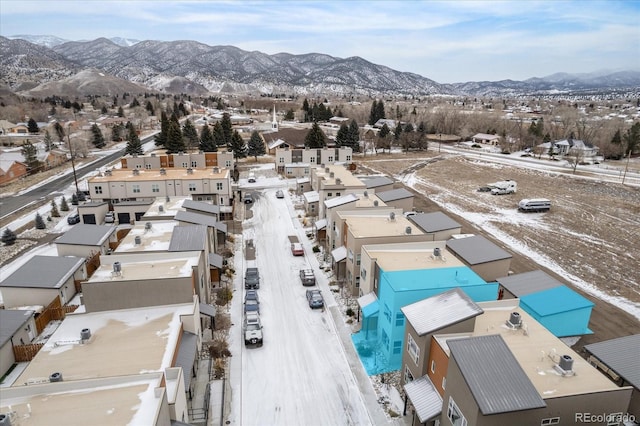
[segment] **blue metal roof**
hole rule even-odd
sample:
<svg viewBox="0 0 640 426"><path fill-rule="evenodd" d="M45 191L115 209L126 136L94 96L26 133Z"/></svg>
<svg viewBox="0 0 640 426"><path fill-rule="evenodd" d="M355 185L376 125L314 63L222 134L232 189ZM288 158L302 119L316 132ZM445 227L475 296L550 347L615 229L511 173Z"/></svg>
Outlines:
<svg viewBox="0 0 640 426"><path fill-rule="evenodd" d="M520 302L523 307L528 307L542 317L570 311L593 307L594 303L579 294L566 286L563 285L546 290L526 295L520 298Z"/></svg>
<svg viewBox="0 0 640 426"><path fill-rule="evenodd" d="M425 269L394 271L387 272L383 271L381 275L381 279L386 279L395 292L404 291L411 291L427 287L432 289L439 288L447 289L455 287L461 287L478 285L487 283L483 279L470 268L465 266L456 267Z"/></svg>

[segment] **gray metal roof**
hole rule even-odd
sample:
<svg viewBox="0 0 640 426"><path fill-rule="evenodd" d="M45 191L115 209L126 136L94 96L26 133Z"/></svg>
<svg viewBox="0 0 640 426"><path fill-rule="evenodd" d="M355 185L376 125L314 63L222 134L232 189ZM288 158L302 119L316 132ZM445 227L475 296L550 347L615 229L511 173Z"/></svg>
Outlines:
<svg viewBox="0 0 640 426"><path fill-rule="evenodd" d="M627 336L584 346L584 349L591 353L634 387L640 391L640 333L635 335Z"/></svg>
<svg viewBox="0 0 640 426"><path fill-rule="evenodd" d="M193 211L205 213L218 215L220 212L220 206L212 204L199 201L190 200L186 199L181 206L189 211Z"/></svg>
<svg viewBox="0 0 640 426"><path fill-rule="evenodd" d="M415 409L421 424L425 423L429 420L441 414L443 401L440 395L436 390L429 377L426 375L404 385L405 392Z"/></svg>
<svg viewBox="0 0 640 426"><path fill-rule="evenodd" d="M447 230L458 228L461 228L461 225L442 212L435 212L431 213L419 213L409 217L409 220L413 222L426 233L430 233Z"/></svg>
<svg viewBox="0 0 640 426"><path fill-rule="evenodd" d="M60 288L85 262L85 258L66 256L45 256L35 255L0 283L0 287L46 288Z"/></svg>
<svg viewBox="0 0 640 426"><path fill-rule="evenodd" d="M535 293L563 285L563 284L539 269L534 271L532 271L499 278L495 280L516 297L520 297L528 294Z"/></svg>
<svg viewBox="0 0 640 426"><path fill-rule="evenodd" d="M375 194L378 198L384 202L389 202L414 197L413 193L404 188L398 188L400 189L395 189L387 191L379 192Z"/></svg>
<svg viewBox="0 0 640 426"><path fill-rule="evenodd" d="M446 242L447 247L466 262L471 265L473 265L511 258L513 256L483 236L475 235L470 237L457 239L451 239Z"/></svg>
<svg viewBox="0 0 640 426"><path fill-rule="evenodd" d="M176 359L175 366L179 366L182 367L185 386L185 390L189 389L192 376L191 372L192 372L196 357L197 341L197 336L191 332L183 331Z"/></svg>
<svg viewBox="0 0 640 426"><path fill-rule="evenodd" d="M75 225L55 240L55 244L81 245L90 246L102 246L116 230L116 226L108 225L96 225L79 223Z"/></svg>
<svg viewBox="0 0 640 426"><path fill-rule="evenodd" d="M4 346L18 330L20 330L24 325L34 314L34 310L10 310L0 309L0 348ZM20 341L15 343L20 344Z"/></svg>
<svg viewBox="0 0 640 426"><path fill-rule="evenodd" d="M154 200L137 200L133 201L121 201L116 205L119 206L138 206L136 205L145 206L149 206L154 203Z"/></svg>
<svg viewBox="0 0 640 426"><path fill-rule="evenodd" d="M207 240L206 225L183 225L174 227L172 232L171 239L168 250L170 252L193 251L203 251L207 246Z"/></svg>
<svg viewBox="0 0 640 426"><path fill-rule="evenodd" d="M546 404L500 335L486 335L459 339L451 339L447 341L452 357L458 366L483 416L546 407Z"/></svg>
<svg viewBox="0 0 640 426"><path fill-rule="evenodd" d="M468 296L463 291L458 288L454 288L445 292L400 308L407 320L413 327L419 336L434 332L448 326L482 314L484 311Z"/></svg>
<svg viewBox="0 0 640 426"><path fill-rule="evenodd" d="M227 232L227 227L225 223L219 222L216 219L216 218L210 215L192 212L184 211L178 211L175 216L174 219L178 221L190 223L195 224L203 225L214 228L225 233Z"/></svg>
<svg viewBox="0 0 640 426"><path fill-rule="evenodd" d="M389 185L395 183L392 179L386 176L359 176L358 178L365 184L366 188L374 188Z"/></svg>
<svg viewBox="0 0 640 426"><path fill-rule="evenodd" d="M199 310L200 314L202 314L208 316L212 318L216 316L216 310L215 306L211 305L212 304L199 303Z"/></svg>
<svg viewBox="0 0 640 426"><path fill-rule="evenodd" d="M221 255L214 253L210 253L208 259L209 265L212 266L219 268L222 268L223 264L223 258Z"/></svg>

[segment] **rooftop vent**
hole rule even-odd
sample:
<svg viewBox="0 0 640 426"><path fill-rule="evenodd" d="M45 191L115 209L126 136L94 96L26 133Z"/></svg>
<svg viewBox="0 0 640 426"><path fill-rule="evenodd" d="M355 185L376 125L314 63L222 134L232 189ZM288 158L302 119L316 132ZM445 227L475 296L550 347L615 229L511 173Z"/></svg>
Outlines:
<svg viewBox="0 0 640 426"><path fill-rule="evenodd" d="M213 173L218 174L220 171L219 167L213 167Z"/></svg>
<svg viewBox="0 0 640 426"><path fill-rule="evenodd" d="M82 329L80 334L81 338L81 340L86 341L84 340L89 340L91 336L91 332L89 328L85 328L83 329Z"/></svg>
<svg viewBox="0 0 640 426"><path fill-rule="evenodd" d="M187 174L193 174L193 169L191 168L187 168Z"/></svg>
<svg viewBox="0 0 640 426"><path fill-rule="evenodd" d="M121 271L121 263L118 261L117 261L113 263L113 272L118 273L122 272Z"/></svg>
<svg viewBox="0 0 640 426"><path fill-rule="evenodd" d="M364 197L367 198L368 198L368 191L364 191Z"/></svg>
<svg viewBox="0 0 640 426"><path fill-rule="evenodd" d="M330 178L334 178L335 174L334 172L330 172L329 176ZM329 170L327 167L327 171Z"/></svg>
<svg viewBox="0 0 640 426"><path fill-rule="evenodd" d="M336 178L335 182L338 186L339 185L341 184L341 180L340 178Z"/></svg>
<svg viewBox="0 0 640 426"><path fill-rule="evenodd" d="M160 175L166 175L166 170L165 168L161 168L160 171Z"/></svg>
<svg viewBox="0 0 640 426"><path fill-rule="evenodd" d="M146 222L145 225L145 230L149 230L153 227L152 226L151 222Z"/></svg>
<svg viewBox="0 0 640 426"><path fill-rule="evenodd" d="M168 195L166 198L166 202L169 202L170 201L170 197Z"/></svg>
<svg viewBox="0 0 640 426"><path fill-rule="evenodd" d="M134 241L135 245L140 245L141 243L141 237L139 236L135 236Z"/></svg>
<svg viewBox="0 0 640 426"><path fill-rule="evenodd" d="M391 221L395 221L395 212L390 212L389 216L389 220Z"/></svg>
<svg viewBox="0 0 640 426"><path fill-rule="evenodd" d="M554 369L563 376L572 376L576 373L572 370L573 364L573 360L571 356L567 355L561 355L558 364L554 366Z"/></svg>
<svg viewBox="0 0 640 426"><path fill-rule="evenodd" d="M164 212L164 208L163 205L159 205L158 207L158 211L160 212Z"/></svg>
<svg viewBox="0 0 640 426"><path fill-rule="evenodd" d="M133 174L134 176L138 176L140 172L139 171L138 169L134 169L133 172Z"/></svg>
<svg viewBox="0 0 640 426"><path fill-rule="evenodd" d="M433 251L433 255L436 259L437 258L441 256L441 249L439 247L435 247Z"/></svg>
<svg viewBox="0 0 640 426"><path fill-rule="evenodd" d="M405 233L409 235L410 233L411 235L412 230L413 229L409 226L408 225L405 229Z"/></svg>
<svg viewBox="0 0 640 426"><path fill-rule="evenodd" d="M519 312L512 312L510 315L509 319L506 323L506 325L510 328L519 328L523 325L522 324L521 316Z"/></svg>
<svg viewBox="0 0 640 426"><path fill-rule="evenodd" d="M377 207L379 203L378 204L378 200L374 200L373 204L375 208L376 207Z"/></svg>
<svg viewBox="0 0 640 426"><path fill-rule="evenodd" d="M152 157L156 157L156 153L151 153L150 156Z"/></svg>
<svg viewBox="0 0 640 426"><path fill-rule="evenodd" d="M105 172L104 172L106 176L112 176L112 171L110 170L105 170Z"/></svg>
<svg viewBox="0 0 640 426"><path fill-rule="evenodd" d="M52 382L59 382L63 381L63 377L62 377L61 373L57 372L53 372L49 377L49 381Z"/></svg>

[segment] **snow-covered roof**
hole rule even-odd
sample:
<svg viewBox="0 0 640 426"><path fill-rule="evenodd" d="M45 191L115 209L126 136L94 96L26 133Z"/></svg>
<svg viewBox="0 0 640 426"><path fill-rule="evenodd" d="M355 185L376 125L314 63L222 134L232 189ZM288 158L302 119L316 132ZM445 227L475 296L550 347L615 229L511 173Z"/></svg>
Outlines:
<svg viewBox="0 0 640 426"><path fill-rule="evenodd" d="M304 197L306 202L309 203L319 202L319 193L316 191L314 191L304 192L303 197Z"/></svg>
<svg viewBox="0 0 640 426"><path fill-rule="evenodd" d="M335 262L339 262L346 259L347 251L345 247L341 246L331 251L331 254Z"/></svg>
<svg viewBox="0 0 640 426"><path fill-rule="evenodd" d="M350 193L342 196L329 199L324 201L325 206L327 209L357 201L359 198L358 194Z"/></svg>
<svg viewBox="0 0 640 426"><path fill-rule="evenodd" d="M42 288L59 288L79 269L84 265L85 259L80 257L64 256L45 256L35 255L13 273L0 282L0 287Z"/></svg>

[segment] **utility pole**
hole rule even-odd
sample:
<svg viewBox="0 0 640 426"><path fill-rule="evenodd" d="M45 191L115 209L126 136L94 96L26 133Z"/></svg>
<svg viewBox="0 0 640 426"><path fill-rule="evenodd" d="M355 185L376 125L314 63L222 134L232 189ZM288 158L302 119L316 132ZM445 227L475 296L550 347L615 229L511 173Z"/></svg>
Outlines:
<svg viewBox="0 0 640 426"><path fill-rule="evenodd" d="M70 133L71 129L70 124L68 124L67 129L67 140L68 142L71 159L72 168L76 191L76 196L80 197L79 196L79 192L80 194L77 178L75 166L74 155L74 153L72 149L72 145L70 139Z"/></svg>
<svg viewBox="0 0 640 426"><path fill-rule="evenodd" d="M627 160L625 167L623 176L622 181L622 185L624 185L625 180L631 154L631 150L629 150Z"/></svg>

